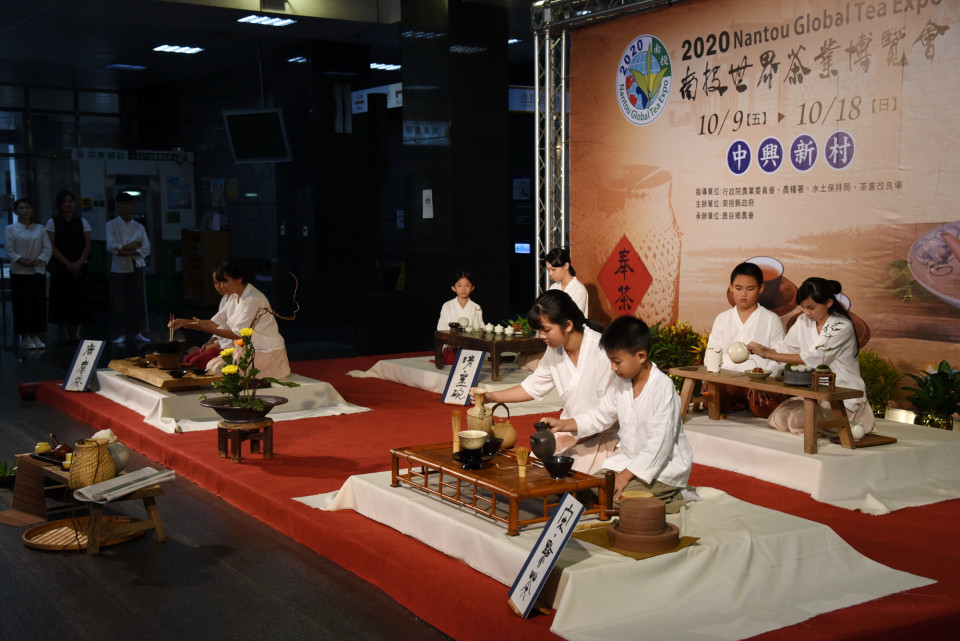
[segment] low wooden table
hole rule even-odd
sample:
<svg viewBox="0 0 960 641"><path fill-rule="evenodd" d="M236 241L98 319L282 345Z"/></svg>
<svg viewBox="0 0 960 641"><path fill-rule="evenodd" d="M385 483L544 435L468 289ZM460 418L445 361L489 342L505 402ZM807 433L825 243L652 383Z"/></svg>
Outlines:
<svg viewBox="0 0 960 641"><path fill-rule="evenodd" d="M576 472L561 480L551 478L540 462L532 458L528 459L526 478L520 479L513 452L508 450L499 452L479 470L463 470L460 462L453 459L451 442L398 448L391 450L392 477L391 486L398 487L403 484L484 515L507 525L507 535L517 536L521 527L550 520L549 510L559 504L549 502L549 497L596 488L599 492L598 504L586 510L583 514L597 514L600 520L609 520L602 508L607 504L607 492L603 478ZM521 520L519 510L520 502L527 499L542 499L541 514ZM504 517L497 512L498 503L508 505L508 516ZM407 469L401 472L400 460L407 462ZM436 477L436 488L430 485L431 476Z"/></svg>
<svg viewBox="0 0 960 641"><path fill-rule="evenodd" d="M104 504L91 502L84 544L88 555L96 555L102 546L129 539L129 535L153 529L156 542L165 542L166 536L155 497L163 495L163 489L158 483L137 490L108 502L108 504L130 500L142 500L148 518L144 520L111 520L103 515ZM68 486L70 471L63 470L61 466L36 459L28 454L19 454L15 456L17 463L17 472L11 509L0 513L0 523L19 526L36 524L47 520L46 496L43 478L49 478Z"/></svg>
<svg viewBox="0 0 960 641"><path fill-rule="evenodd" d="M438 369L443 369L442 356L442 349L444 344L456 347L477 350L482 350L490 353L492 364L492 381L500 381L500 362L502 355L506 352L528 352L532 353L541 352L546 349L546 344L538 336L523 337L516 334L508 336L491 332L467 332L435 331L435 364Z"/></svg>
<svg viewBox="0 0 960 641"><path fill-rule="evenodd" d="M183 377L175 378L169 374L168 370L159 369L155 366L138 366L129 359L114 359L107 364L109 368L125 376L139 380L166 391L181 391L206 388L210 388L213 382L220 379L220 375L198 375L188 371Z"/></svg>
<svg viewBox="0 0 960 641"><path fill-rule="evenodd" d="M863 393L856 389L836 387L834 391L814 390L808 387L789 385L771 377L763 380L752 379L742 372L722 370L718 373L708 372L704 366L670 368L667 373L685 378L680 396L684 420L692 397L696 379L702 381L709 387L709 395L705 394L710 418L716 420L723 418L720 411L724 385L730 385L802 398L804 406L804 452L810 454L817 454L817 437L820 430L836 428L842 447L849 449L856 448L842 400L862 397ZM818 405L822 400L829 403L834 418L825 420L821 419Z"/></svg>

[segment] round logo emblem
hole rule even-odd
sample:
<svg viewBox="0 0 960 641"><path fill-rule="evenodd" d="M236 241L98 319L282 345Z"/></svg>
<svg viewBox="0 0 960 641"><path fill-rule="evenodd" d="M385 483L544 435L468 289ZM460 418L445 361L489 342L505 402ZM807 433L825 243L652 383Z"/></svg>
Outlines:
<svg viewBox="0 0 960 641"><path fill-rule="evenodd" d="M635 125L646 125L652 123L663 111L669 99L672 82L672 64L666 47L657 37L647 34L635 38L625 49L619 62L616 85L618 104L625 118Z"/></svg>

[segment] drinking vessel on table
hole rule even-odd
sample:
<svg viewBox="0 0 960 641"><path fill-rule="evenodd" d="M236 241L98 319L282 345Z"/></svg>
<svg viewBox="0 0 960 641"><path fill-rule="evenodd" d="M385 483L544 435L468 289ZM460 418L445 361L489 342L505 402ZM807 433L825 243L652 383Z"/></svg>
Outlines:
<svg viewBox="0 0 960 641"><path fill-rule="evenodd" d="M782 263L778 260L774 258L765 256L756 256L745 261L757 265L761 269L763 276L763 290L760 294L759 299L760 304L767 308L776 307L780 297L780 288L784 269Z"/></svg>
<svg viewBox="0 0 960 641"><path fill-rule="evenodd" d="M459 457L462 464L461 467L466 470L477 470L482 469L482 464L483 448L487 437L487 433L481 430L466 430L458 433L460 448Z"/></svg>

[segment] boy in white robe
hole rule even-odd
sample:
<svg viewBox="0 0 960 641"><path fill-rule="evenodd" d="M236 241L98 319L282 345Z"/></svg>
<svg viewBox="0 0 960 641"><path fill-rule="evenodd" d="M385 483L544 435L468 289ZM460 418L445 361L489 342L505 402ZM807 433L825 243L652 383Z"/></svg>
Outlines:
<svg viewBox="0 0 960 641"><path fill-rule="evenodd" d="M722 356L721 369L737 371L749 371L758 368L771 371L775 377L783 365L755 354L742 363L734 363L726 351L734 342L741 342L745 345L755 342L765 345L773 345L783 340L784 332L782 323L777 315L759 304L759 297L764 288L762 269L755 264L745 262L737 265L732 271L730 281L730 292L734 301L734 306L718 315L715 320L708 339L707 350L721 350ZM747 401L752 413L765 418L783 399L751 390L746 394L744 388L733 386L724 386L724 412L742 408L742 403Z"/></svg>
<svg viewBox="0 0 960 641"><path fill-rule="evenodd" d="M692 452L683 430L680 399L670 378L649 361L651 339L649 329L643 321L630 315L613 320L601 338L601 347L606 353L617 379L595 407L568 419L542 418L554 432L571 432L581 439L603 432L619 422L619 442L615 454L605 460L604 467L596 475L603 476L607 470L615 471L614 503L618 505L623 491L644 490L665 503L668 514L677 512L687 502L683 495L692 467Z"/></svg>

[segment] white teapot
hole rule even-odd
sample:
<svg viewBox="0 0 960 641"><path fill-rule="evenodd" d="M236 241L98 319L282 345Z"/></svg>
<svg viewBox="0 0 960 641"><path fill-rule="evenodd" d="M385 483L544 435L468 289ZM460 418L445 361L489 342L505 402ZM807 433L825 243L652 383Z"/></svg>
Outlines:
<svg viewBox="0 0 960 641"><path fill-rule="evenodd" d="M745 344L739 341L731 344L727 350L727 354L734 363L739 364L744 362L750 358L750 353Z"/></svg>

